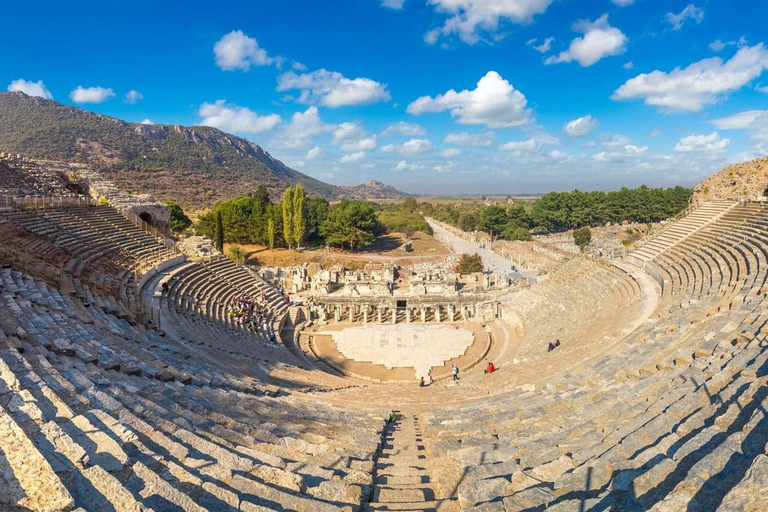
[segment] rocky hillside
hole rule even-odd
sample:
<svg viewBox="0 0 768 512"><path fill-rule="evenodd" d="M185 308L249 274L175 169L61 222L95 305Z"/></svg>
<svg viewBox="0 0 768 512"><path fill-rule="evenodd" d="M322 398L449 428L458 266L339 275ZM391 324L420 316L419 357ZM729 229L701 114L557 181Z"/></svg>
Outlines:
<svg viewBox="0 0 768 512"><path fill-rule="evenodd" d="M341 196L351 199L401 199L410 195L396 189L393 187L374 180L371 180L361 185L355 186L339 186Z"/></svg>
<svg viewBox="0 0 768 512"><path fill-rule="evenodd" d="M17 92L0 93L0 150L36 158L93 164L104 176L129 192L150 193L163 199L174 199L186 206L196 208L209 206L218 201L242 195L263 183L277 198L285 187L301 181L310 193L333 199L348 194L338 188L305 175L288 167L254 143L210 127L185 127L177 125L145 125L132 123Z"/></svg>
<svg viewBox="0 0 768 512"><path fill-rule="evenodd" d="M696 205L713 200L734 200L755 199L764 197L768 186L768 157L764 157L753 160L732 165L727 167L708 178L694 188L691 202Z"/></svg>

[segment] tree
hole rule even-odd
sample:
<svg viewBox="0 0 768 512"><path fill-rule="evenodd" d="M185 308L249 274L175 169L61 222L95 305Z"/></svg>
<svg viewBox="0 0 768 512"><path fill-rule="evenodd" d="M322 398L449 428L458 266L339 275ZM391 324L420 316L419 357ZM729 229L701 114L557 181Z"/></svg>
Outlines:
<svg viewBox="0 0 768 512"><path fill-rule="evenodd" d="M484 271L484 267L482 259L479 254L475 254L471 255L467 253L463 253L453 270L460 274L467 274Z"/></svg>
<svg viewBox="0 0 768 512"><path fill-rule="evenodd" d="M267 233L268 243L270 250L274 249L275 243L275 223L273 218L269 218L268 222Z"/></svg>
<svg viewBox="0 0 768 512"><path fill-rule="evenodd" d="M192 224L191 220L184 212L180 205L173 201L165 201L165 204L169 206L170 212L170 227L173 232L176 233L182 232Z"/></svg>
<svg viewBox="0 0 768 512"><path fill-rule="evenodd" d="M228 254L231 260L232 259L234 263L239 264L244 264L247 259L247 252L240 247L235 245L228 247Z"/></svg>
<svg viewBox="0 0 768 512"><path fill-rule="evenodd" d="M418 204L417 200L413 197L407 197L403 202L402 208L410 212L415 212L418 208Z"/></svg>
<svg viewBox="0 0 768 512"><path fill-rule="evenodd" d="M293 224L293 240L299 249L306 232L306 208L305 204L306 200L306 193L301 183L298 183L294 189L292 218Z"/></svg>
<svg viewBox="0 0 768 512"><path fill-rule="evenodd" d="M216 215L215 240L214 239L215 247L219 252L223 253L224 241L225 237L221 211L218 211Z"/></svg>
<svg viewBox="0 0 768 512"><path fill-rule="evenodd" d="M339 203L331 206L326 219L321 226L321 234L329 245L341 245L348 244L351 250L370 244L375 238L375 234L380 227L375 211L372 205L366 201L342 199Z"/></svg>
<svg viewBox="0 0 768 512"><path fill-rule="evenodd" d="M591 231L589 227L585 226L584 227L574 230L573 234L574 242L580 249L582 253L589 244L591 240Z"/></svg>
<svg viewBox="0 0 768 512"><path fill-rule="evenodd" d="M283 229L284 240L290 249L293 238L293 221L292 217L293 209L293 191L292 187L288 187L284 192L282 198L282 207Z"/></svg>

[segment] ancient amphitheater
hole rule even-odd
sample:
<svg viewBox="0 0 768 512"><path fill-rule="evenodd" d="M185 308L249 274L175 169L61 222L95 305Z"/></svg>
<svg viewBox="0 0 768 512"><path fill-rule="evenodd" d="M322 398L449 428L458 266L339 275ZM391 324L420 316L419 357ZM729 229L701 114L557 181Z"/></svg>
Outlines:
<svg viewBox="0 0 768 512"><path fill-rule="evenodd" d="M531 283L523 276L496 275L462 284L443 267L304 275L301 269L257 271L235 264L200 245L183 251L162 233L167 219L157 202L123 195L83 169L12 160L0 164L0 415L0 510L153 510L563 510L765 510L768 485L768 353L763 329L768 321L768 205L765 200L767 158L753 163L751 172L725 171L694 192L693 207L621 260L562 255L546 277ZM259 322L243 326L230 311L245 303L259 312ZM288 283L304 300L290 305L274 282ZM489 358L500 368L487 376L482 369ZM453 363L461 368L458 384L450 376ZM562 344L550 353L546 345L557 338Z"/></svg>

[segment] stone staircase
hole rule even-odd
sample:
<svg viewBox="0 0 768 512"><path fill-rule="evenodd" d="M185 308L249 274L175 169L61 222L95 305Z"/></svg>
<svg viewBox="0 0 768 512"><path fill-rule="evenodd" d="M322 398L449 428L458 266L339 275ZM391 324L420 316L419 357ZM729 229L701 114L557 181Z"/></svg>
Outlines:
<svg viewBox="0 0 768 512"><path fill-rule="evenodd" d="M417 417L395 413L397 420L389 423L374 467L375 475L372 501L366 508L371 511L390 510L419 510L423 511L450 510L456 509L454 500L436 501L434 490L431 485L430 466L424 440Z"/></svg>

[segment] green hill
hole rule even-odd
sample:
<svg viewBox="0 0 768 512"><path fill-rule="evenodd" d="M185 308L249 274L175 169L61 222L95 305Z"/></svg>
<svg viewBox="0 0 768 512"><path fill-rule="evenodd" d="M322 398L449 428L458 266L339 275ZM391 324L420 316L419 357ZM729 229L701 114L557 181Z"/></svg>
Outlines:
<svg viewBox="0 0 768 512"><path fill-rule="evenodd" d="M259 146L245 139L231 135L214 128L201 126L187 127L176 125L147 125L132 123L17 92L0 93L0 151L21 154L36 159L48 159L91 164L122 188L131 192L152 194L163 199L174 199L186 207L203 208L219 201L243 195L263 184L277 197L285 187L301 181L309 193L331 199L346 195L345 191L305 175L286 166Z"/></svg>

